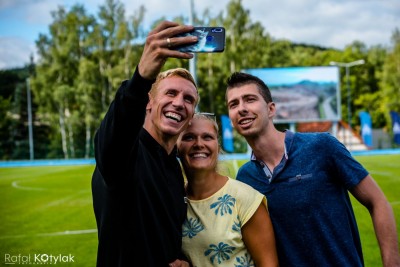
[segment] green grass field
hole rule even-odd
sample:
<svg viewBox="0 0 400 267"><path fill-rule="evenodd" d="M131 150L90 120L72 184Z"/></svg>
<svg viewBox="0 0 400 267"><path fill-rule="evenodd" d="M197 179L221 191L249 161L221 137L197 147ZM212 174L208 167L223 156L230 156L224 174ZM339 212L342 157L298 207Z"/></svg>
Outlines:
<svg viewBox="0 0 400 267"><path fill-rule="evenodd" d="M1 213L0 236L0 266L9 266L11 262L27 266L34 266L47 260L48 265L51 258L53 265L57 259L56 265L64 266L95 267L97 243L97 235L95 221L92 207L91 188L91 176L94 166L88 165L86 166L56 166L36 167L0 168L0 205ZM375 156L360 156L356 157L371 173L382 189L391 203L395 213L398 232L400 228L400 155L379 155ZM371 267L381 266L380 256L371 221L368 212L358 203L354 201L354 207L360 230L365 258L366 266ZM225 161L221 167L221 171L234 178L235 170L245 161ZM31 263L36 260L36 264L24 264L29 259Z"/></svg>

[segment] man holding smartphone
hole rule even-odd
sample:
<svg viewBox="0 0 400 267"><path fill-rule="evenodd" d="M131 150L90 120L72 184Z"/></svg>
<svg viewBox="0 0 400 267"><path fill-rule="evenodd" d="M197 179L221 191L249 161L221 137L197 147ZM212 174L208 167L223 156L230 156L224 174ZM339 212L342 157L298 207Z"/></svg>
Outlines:
<svg viewBox="0 0 400 267"><path fill-rule="evenodd" d="M168 266L176 267L189 266L181 254L182 236L182 224L186 215L186 205L184 201L184 182L180 167L176 157L176 142L180 133L185 129L192 118L199 98L195 81L186 69L176 69L160 72L168 58L190 59L194 55L171 49L172 47L196 42L197 38L192 36L182 37L173 37L179 34L191 31L194 27L182 25L172 22L164 21L148 34L140 61L131 79L122 83L115 96L95 136L95 150L96 166L92 178L92 190L94 210L98 229L98 243L97 266L149 266L153 267Z"/></svg>

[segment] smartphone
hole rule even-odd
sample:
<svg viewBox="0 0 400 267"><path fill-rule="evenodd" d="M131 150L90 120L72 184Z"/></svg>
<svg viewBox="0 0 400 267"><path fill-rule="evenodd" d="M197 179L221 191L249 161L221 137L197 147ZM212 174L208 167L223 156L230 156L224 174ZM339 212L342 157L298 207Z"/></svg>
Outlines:
<svg viewBox="0 0 400 267"><path fill-rule="evenodd" d="M194 27L193 31L186 33L177 35L178 37L182 36L186 36L193 35L198 37L198 42L192 44L180 46L173 48L182 52L199 53L208 53L223 52L225 48L225 27Z"/></svg>

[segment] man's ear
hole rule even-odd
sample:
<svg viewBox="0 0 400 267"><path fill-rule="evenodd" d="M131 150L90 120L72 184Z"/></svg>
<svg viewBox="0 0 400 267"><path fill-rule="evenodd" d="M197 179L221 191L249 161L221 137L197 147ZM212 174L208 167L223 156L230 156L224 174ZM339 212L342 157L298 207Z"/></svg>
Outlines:
<svg viewBox="0 0 400 267"><path fill-rule="evenodd" d="M195 113L193 113L193 114L189 122L188 121L188 126L191 126L192 120L194 117Z"/></svg>
<svg viewBox="0 0 400 267"><path fill-rule="evenodd" d="M150 93L148 93L149 99L149 100L146 106L146 110L151 110L152 106L153 99Z"/></svg>
<svg viewBox="0 0 400 267"><path fill-rule="evenodd" d="M268 105L269 113L269 117L274 117L276 114L276 107L274 102L269 102Z"/></svg>

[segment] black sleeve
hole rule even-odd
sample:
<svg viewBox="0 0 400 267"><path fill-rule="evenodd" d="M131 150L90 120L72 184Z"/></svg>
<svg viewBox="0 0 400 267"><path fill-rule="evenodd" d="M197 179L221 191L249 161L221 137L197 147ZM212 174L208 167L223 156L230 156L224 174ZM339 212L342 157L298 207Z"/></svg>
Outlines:
<svg viewBox="0 0 400 267"><path fill-rule="evenodd" d="M107 184L114 183L116 179L120 179L126 172L126 168L129 158L129 154L136 140L140 130L143 126L148 99L148 93L154 80L147 80L141 77L136 67L133 77L129 80L123 82L117 91L114 99L111 104L96 133L94 142L96 166L101 173L104 179Z"/></svg>

